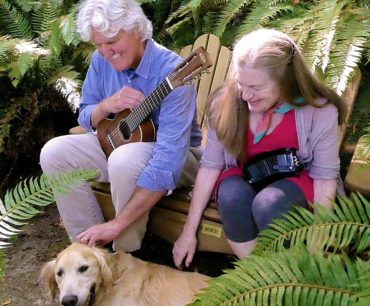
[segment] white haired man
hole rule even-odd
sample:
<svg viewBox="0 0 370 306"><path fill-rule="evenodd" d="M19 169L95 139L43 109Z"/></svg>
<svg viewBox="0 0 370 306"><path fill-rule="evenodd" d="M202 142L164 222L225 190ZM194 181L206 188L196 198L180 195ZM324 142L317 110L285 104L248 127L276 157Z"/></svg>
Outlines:
<svg viewBox="0 0 370 306"><path fill-rule="evenodd" d="M194 87L189 85L174 89L151 114L157 133L155 142L143 142L127 144L116 148L107 159L94 132L100 122L110 114L137 107L165 78L180 62L181 58L173 52L156 43L152 38L152 26L139 5L132 0L85 0L80 7L77 19L77 29L84 41L89 41L96 46L83 86L78 121L80 125L88 130L88 134L60 136L51 140L41 150L40 161L44 173L51 175L77 168L99 170L98 182L110 182L112 197L116 212L116 216L112 221L105 222L100 208L91 188L87 183L66 195L56 197L58 208L71 241L77 241L91 246L106 244L114 240L113 248L130 252L139 249L145 232L149 211L163 195L177 186L192 184L196 175L200 153L201 132L196 121L196 93Z"/></svg>

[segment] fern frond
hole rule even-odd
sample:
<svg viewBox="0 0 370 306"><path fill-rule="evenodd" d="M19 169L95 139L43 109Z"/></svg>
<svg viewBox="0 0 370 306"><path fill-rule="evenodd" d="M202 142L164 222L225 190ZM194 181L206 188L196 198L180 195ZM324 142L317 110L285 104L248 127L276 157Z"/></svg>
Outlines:
<svg viewBox="0 0 370 306"><path fill-rule="evenodd" d="M64 40L61 28L60 27L60 22L59 20L55 20L49 25L50 31L50 35L48 41L48 49L52 50L58 57L61 54L63 45L64 45Z"/></svg>
<svg viewBox="0 0 370 306"><path fill-rule="evenodd" d="M77 46L80 41L79 35L77 34L76 27L76 12L74 11L67 15L60 18L60 26L64 41L67 46L71 45L76 46Z"/></svg>
<svg viewBox="0 0 370 306"><path fill-rule="evenodd" d="M54 20L58 19L61 14L63 1L59 0L39 0L35 6L34 12L32 16L32 25L35 31L44 34L40 37L40 41L42 42L48 39L48 31L50 30L50 26Z"/></svg>
<svg viewBox="0 0 370 306"><path fill-rule="evenodd" d="M10 68L9 74L8 74L11 80L14 87L18 87L17 86L23 77L32 67L34 63L35 59L35 57L31 54L27 53L23 53L18 56L16 61L9 64L9 68Z"/></svg>
<svg viewBox="0 0 370 306"><path fill-rule="evenodd" d="M8 53L13 51L14 45L15 45L15 41L9 36L1 36L0 39L0 64L1 66L9 64L8 63Z"/></svg>
<svg viewBox="0 0 370 306"><path fill-rule="evenodd" d="M295 42L300 50L303 50L309 38L310 32L312 28L315 18L309 14L307 9L305 9L295 6L293 13L293 18L290 16L284 16L288 18L280 18L276 20L276 24L275 22L271 24L274 28L283 32L292 37Z"/></svg>
<svg viewBox="0 0 370 306"><path fill-rule="evenodd" d="M205 21L205 27L212 33L220 37L224 32L229 23L235 18L239 15L243 8L247 7L256 2L255 0L231 0L222 7L220 11L213 12L207 16L207 18Z"/></svg>
<svg viewBox="0 0 370 306"><path fill-rule="evenodd" d="M16 0L14 1L22 10L23 11L27 13L31 11L34 5L34 1L30 0Z"/></svg>
<svg viewBox="0 0 370 306"><path fill-rule="evenodd" d="M53 178L49 178L45 175L20 182L17 186L6 193L4 198L4 202L0 201L0 249L10 245L9 239L14 236L20 233L22 229L16 228L24 225L32 218L41 211L35 207L44 207L54 202L55 200L53 191L62 194L67 192L72 188L76 187L80 183L92 179L97 176L97 171L93 170L76 170L68 173L63 173Z"/></svg>
<svg viewBox="0 0 370 306"><path fill-rule="evenodd" d="M356 293L355 297L359 298L359 301L352 306L368 306L368 301L370 297L370 276L369 269L370 271L370 266L368 262L360 262L358 263L360 271L364 271L363 276L360 277L360 279L362 287L360 292Z"/></svg>
<svg viewBox="0 0 370 306"><path fill-rule="evenodd" d="M76 51L79 52L80 52L84 60L85 65L87 66L90 64L92 55L95 51L95 47L93 45L84 43L84 44L81 45L81 50Z"/></svg>
<svg viewBox="0 0 370 306"><path fill-rule="evenodd" d="M338 24L340 24L342 11L346 1L326 0L321 2L310 11L311 15L317 17L311 31L311 39L308 43L307 51L305 55L306 63L313 73L318 67L324 73L329 62L329 56L332 44L338 32Z"/></svg>
<svg viewBox="0 0 370 306"><path fill-rule="evenodd" d="M83 84L79 78L80 74L74 70L74 67L70 66L65 66L55 71L52 76L49 77L48 82L50 84L54 84L54 86L67 100L72 110L76 111L78 107L80 101L80 97L79 90Z"/></svg>
<svg viewBox="0 0 370 306"><path fill-rule="evenodd" d="M16 87L27 72L33 68L35 61L41 56L46 55L50 52L48 50L41 48L36 44L32 42L26 40L20 39L15 39L3 36L0 40L0 65L5 67L4 71L8 71L8 76L12 81L13 86Z"/></svg>
<svg viewBox="0 0 370 306"><path fill-rule="evenodd" d="M358 9L356 14L351 13L350 17L343 19L341 23L342 25L338 34L336 41L331 48L332 50L330 57L330 63L326 72L326 83L337 90L336 91L340 96L346 88L351 77L354 73L354 71L360 62L366 46L366 43L370 34L370 15L369 11L364 9L360 10Z"/></svg>
<svg viewBox="0 0 370 306"><path fill-rule="evenodd" d="M315 215L304 208L297 207L295 211L290 212L285 215L285 219L280 219L274 220L269 229L262 231L257 241L257 245L253 252L255 254L262 254L270 252L276 252L284 250L287 242L292 246L303 242L307 242L308 246L324 250L331 248L336 252L342 251L349 247L351 252L358 255L366 249L370 243L370 203L363 196L359 195L353 194L353 200L348 198L338 198L339 204L334 204L334 213L320 205L315 205Z"/></svg>
<svg viewBox="0 0 370 306"><path fill-rule="evenodd" d="M30 24L26 18L13 6L11 5L9 1L5 0L0 0L0 14L2 19L1 22L6 28L6 32L12 36L16 38L32 39L33 37L32 29Z"/></svg>
<svg viewBox="0 0 370 306"><path fill-rule="evenodd" d="M191 6L188 2L188 4L182 6L175 11L169 15L165 23L165 25L169 25L172 22L179 18L183 18L187 16L188 18L192 13Z"/></svg>
<svg viewBox="0 0 370 306"><path fill-rule="evenodd" d="M5 108L5 112L0 109L0 153L4 152L6 139L7 140L10 136L10 130L12 126L12 122L15 118L19 118L19 115L22 109L24 109L24 105L27 103L24 99L20 99L14 98L11 104Z"/></svg>
<svg viewBox="0 0 370 306"><path fill-rule="evenodd" d="M270 22L280 16L286 15L293 12L294 7L290 4L280 3L276 5L269 5L268 1L262 1L251 10L245 18L239 24L234 31L236 38L237 39L246 34L256 29L263 27L267 27ZM264 3L266 5L261 5Z"/></svg>
<svg viewBox="0 0 370 306"><path fill-rule="evenodd" d="M179 21L166 29L167 33L171 36L173 37L177 31L181 30L182 29L184 25L186 25L190 22L192 21L192 16L187 16L183 18Z"/></svg>
<svg viewBox="0 0 370 306"><path fill-rule="evenodd" d="M236 263L235 269L228 271L223 275L209 281L209 286L202 291L190 305L263 305L273 306L278 305L351 305L360 300L369 302L369 298L355 296L362 289L360 278L363 274L362 262L353 262L345 259L343 263L338 256L325 257L321 254L314 255L301 248L295 248L283 253L264 256L252 256Z"/></svg>

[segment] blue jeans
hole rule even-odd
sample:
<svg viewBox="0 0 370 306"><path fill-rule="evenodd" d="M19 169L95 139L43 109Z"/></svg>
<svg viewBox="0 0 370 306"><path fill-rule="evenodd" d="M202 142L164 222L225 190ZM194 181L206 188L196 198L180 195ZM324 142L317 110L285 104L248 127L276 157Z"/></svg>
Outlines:
<svg viewBox="0 0 370 306"><path fill-rule="evenodd" d="M245 242L255 239L260 231L267 228L274 218L279 218L295 205L307 207L307 202L303 193L297 185L286 179L279 180L269 185L257 193L251 185L244 180L241 176L231 176L224 179L220 184L218 190L218 200L219 210L225 233L228 239L235 242Z"/></svg>

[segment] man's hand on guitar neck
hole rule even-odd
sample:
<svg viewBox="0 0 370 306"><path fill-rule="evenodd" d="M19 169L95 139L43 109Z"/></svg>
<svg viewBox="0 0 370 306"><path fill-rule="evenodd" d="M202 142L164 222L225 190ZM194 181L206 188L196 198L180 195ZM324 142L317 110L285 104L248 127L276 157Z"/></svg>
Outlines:
<svg viewBox="0 0 370 306"><path fill-rule="evenodd" d="M91 124L95 129L101 120L102 120L112 113L115 114L127 109L133 109L137 107L145 98L144 94L137 90L130 87L124 87L118 91L110 97L100 102L93 110L91 114Z"/></svg>

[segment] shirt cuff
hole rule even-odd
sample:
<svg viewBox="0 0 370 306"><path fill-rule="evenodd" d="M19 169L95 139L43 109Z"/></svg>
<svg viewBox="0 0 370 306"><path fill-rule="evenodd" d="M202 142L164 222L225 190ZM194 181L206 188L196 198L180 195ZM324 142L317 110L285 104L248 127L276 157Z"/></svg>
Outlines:
<svg viewBox="0 0 370 306"><path fill-rule="evenodd" d="M176 188L172 173L171 171L165 170L155 169L151 168L150 170L144 170L139 177L137 184L139 187L153 191L165 191L172 190Z"/></svg>

